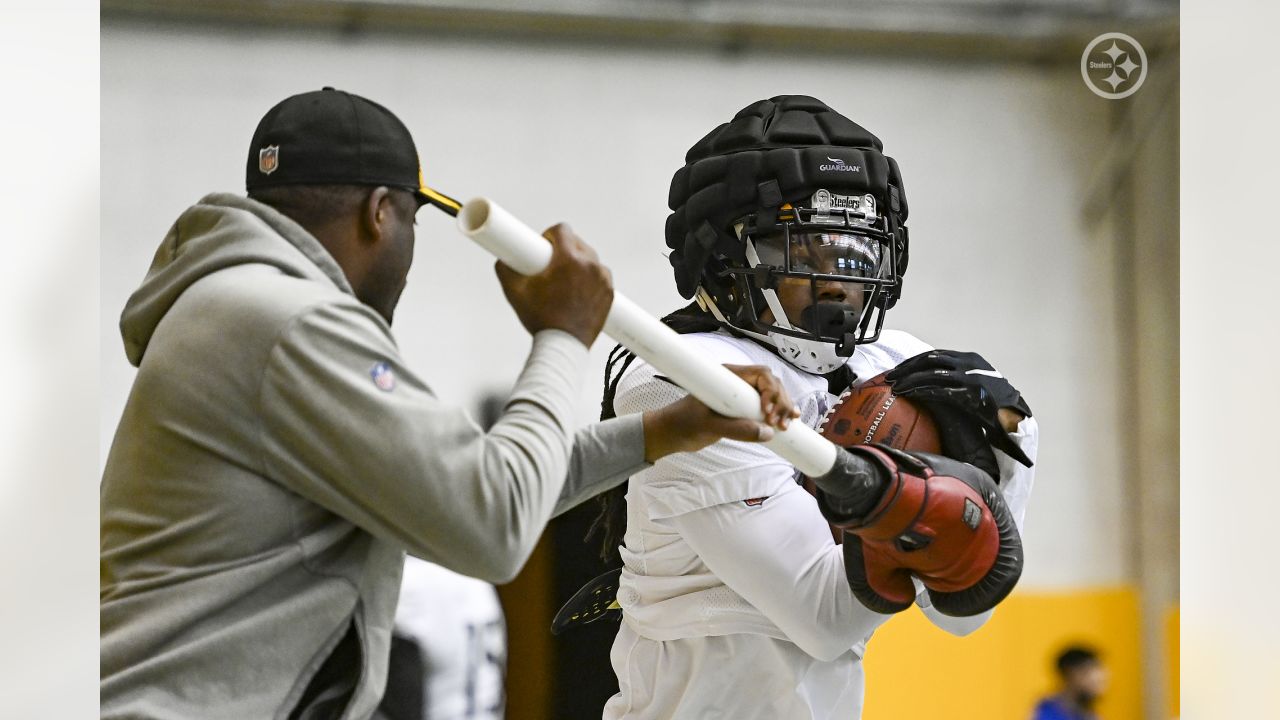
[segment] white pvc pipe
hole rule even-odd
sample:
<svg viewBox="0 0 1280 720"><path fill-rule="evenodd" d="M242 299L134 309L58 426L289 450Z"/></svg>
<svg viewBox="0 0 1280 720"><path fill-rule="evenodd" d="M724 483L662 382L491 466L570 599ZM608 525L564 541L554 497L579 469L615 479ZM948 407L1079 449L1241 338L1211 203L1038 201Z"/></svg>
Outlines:
<svg viewBox="0 0 1280 720"><path fill-rule="evenodd" d="M613 302L604 326L605 332L721 415L758 420L762 418L757 392L746 382L722 366L710 361L693 351L675 332L615 290ZM475 198L464 204L458 215L458 225L463 233L516 271L528 275L539 273L550 262L551 246L544 238L487 198ZM807 475L820 476L829 471L835 463L837 447L801 422L792 422L785 431L776 432L774 438L765 445Z"/></svg>

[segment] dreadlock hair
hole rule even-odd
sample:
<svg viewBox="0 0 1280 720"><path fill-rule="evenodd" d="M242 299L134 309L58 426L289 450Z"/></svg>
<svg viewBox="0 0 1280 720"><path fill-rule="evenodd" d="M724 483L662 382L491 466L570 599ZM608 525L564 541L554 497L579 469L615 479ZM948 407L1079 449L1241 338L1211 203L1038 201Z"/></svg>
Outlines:
<svg viewBox="0 0 1280 720"><path fill-rule="evenodd" d="M620 564L621 560L618 549L624 537L627 519L625 498L629 483L625 482L615 488L596 497L598 513L583 540L588 543L599 532L601 536L600 557L609 566ZM614 403L619 383L636 356L619 344L611 351L605 368L600 420L606 420L616 417ZM718 329L722 326L714 317L700 307L695 301L663 317L661 321L680 334L710 332Z"/></svg>

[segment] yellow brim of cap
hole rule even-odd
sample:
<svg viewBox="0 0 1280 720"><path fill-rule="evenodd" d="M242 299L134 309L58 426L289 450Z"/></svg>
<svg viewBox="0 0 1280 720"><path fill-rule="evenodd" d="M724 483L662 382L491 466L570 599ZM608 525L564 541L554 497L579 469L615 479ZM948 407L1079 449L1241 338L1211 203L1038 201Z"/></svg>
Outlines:
<svg viewBox="0 0 1280 720"><path fill-rule="evenodd" d="M418 178L419 183L418 194L424 201L437 207L452 216L456 217L461 208L461 203L454 199L427 186L425 182L425 178L421 163L419 161Z"/></svg>
<svg viewBox="0 0 1280 720"><path fill-rule="evenodd" d="M419 186L418 194L428 203L433 205L451 215L456 217L461 207L461 203L454 199L430 188L424 184Z"/></svg>

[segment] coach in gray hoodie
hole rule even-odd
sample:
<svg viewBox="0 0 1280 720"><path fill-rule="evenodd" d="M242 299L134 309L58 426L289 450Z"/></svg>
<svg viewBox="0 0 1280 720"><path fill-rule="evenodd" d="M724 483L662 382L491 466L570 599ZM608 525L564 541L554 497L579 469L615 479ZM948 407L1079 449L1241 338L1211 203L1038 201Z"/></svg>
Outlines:
<svg viewBox="0 0 1280 720"><path fill-rule="evenodd" d="M613 296L609 276L591 249L562 225L547 231L554 253L548 270L527 279L499 265L503 289L534 344L500 421L487 434L461 410L444 405L400 357L389 325L413 257L414 214L423 203L456 210L455 202L423 185L413 138L392 112L363 98L328 88L287 98L266 114L254 135L247 168L248 198L214 193L184 212L166 236L143 283L129 300L120 322L127 356L139 370L110 452L101 488L101 701L103 718L365 718L373 713L385 683L389 640L405 552L487 581L506 582L520 570L549 518L616 484L665 453L698 449L722 437L757 441L773 434L767 425L721 418L689 397L658 412L610 421L573 432L571 408L591 345L602 326ZM790 404L763 368L737 369L760 390L773 425L783 427Z"/></svg>

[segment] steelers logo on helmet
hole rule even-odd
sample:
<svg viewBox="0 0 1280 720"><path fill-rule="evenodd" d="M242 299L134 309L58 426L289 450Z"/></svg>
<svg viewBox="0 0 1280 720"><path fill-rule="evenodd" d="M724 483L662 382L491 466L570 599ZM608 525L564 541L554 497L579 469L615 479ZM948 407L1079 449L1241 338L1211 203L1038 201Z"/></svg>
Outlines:
<svg viewBox="0 0 1280 720"><path fill-rule="evenodd" d="M684 167L673 177L666 234L678 288L731 330L771 345L783 358L804 371L825 375L845 365L857 344L877 340L886 314L899 297L907 259L906 200L897 163L884 154L880 139L817 100L803 96L780 96L748 106L689 150Z"/></svg>

